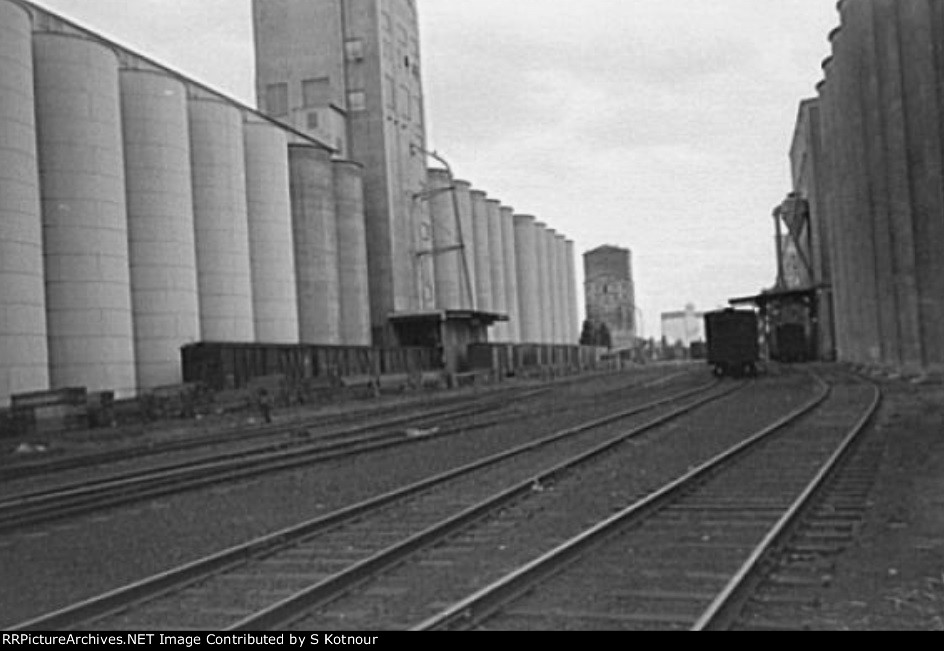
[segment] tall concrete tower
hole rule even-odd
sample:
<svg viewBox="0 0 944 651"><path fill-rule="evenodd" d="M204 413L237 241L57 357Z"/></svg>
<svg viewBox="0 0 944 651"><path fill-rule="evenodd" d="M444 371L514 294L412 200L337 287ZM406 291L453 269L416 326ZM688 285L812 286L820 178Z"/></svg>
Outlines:
<svg viewBox="0 0 944 651"><path fill-rule="evenodd" d="M431 256L425 254L433 249L432 231L425 192L427 176L424 108L420 63L418 18L415 0L253 0L256 54L256 82L259 108L265 113L336 147L336 158L349 159L364 166L365 205L373 338L376 345L393 343L388 318L393 315L431 309L435 306L435 284Z"/></svg>
<svg viewBox="0 0 944 651"><path fill-rule="evenodd" d="M585 254L585 283L587 319L596 324L606 324L611 334L612 346L618 349L634 347L637 333L635 287L632 269L632 252L626 249L610 246L604 246Z"/></svg>

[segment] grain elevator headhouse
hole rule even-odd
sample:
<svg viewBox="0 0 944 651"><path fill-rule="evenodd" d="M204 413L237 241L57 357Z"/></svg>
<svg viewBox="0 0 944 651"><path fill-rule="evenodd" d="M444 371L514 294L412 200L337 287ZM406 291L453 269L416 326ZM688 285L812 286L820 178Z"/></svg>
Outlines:
<svg viewBox="0 0 944 651"><path fill-rule="evenodd" d="M256 55L256 78L258 105L264 113L335 147L335 158L354 161L364 167L364 194L373 340L376 345L397 344L390 320L394 315L434 309L436 294L432 258L416 254L433 247L428 202L423 199L427 181L426 139L420 65L418 20L414 0L253 0Z"/></svg>

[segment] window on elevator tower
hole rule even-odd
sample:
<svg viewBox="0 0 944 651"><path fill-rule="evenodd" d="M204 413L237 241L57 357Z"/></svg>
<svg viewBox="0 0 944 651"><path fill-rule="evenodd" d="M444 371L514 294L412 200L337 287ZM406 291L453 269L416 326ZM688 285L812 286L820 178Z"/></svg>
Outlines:
<svg viewBox="0 0 944 651"><path fill-rule="evenodd" d="M288 83L268 84L266 91L266 107L269 115L275 117L283 117L288 115Z"/></svg>

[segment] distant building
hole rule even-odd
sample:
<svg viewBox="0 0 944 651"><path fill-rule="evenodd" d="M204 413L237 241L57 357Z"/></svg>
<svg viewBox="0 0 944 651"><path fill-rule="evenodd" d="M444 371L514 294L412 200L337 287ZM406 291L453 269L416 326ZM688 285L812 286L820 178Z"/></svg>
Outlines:
<svg viewBox="0 0 944 651"><path fill-rule="evenodd" d="M704 320L704 313L696 311L695 306L689 303L684 311L662 313L662 334L668 345L674 345L680 342L686 347L696 342L702 342L706 340Z"/></svg>
<svg viewBox="0 0 944 651"><path fill-rule="evenodd" d="M632 267L632 252L627 249L611 246L604 246L584 254L585 268L585 285L587 320L595 324L605 324L610 332L613 349L625 349L634 347L638 333L635 288Z"/></svg>

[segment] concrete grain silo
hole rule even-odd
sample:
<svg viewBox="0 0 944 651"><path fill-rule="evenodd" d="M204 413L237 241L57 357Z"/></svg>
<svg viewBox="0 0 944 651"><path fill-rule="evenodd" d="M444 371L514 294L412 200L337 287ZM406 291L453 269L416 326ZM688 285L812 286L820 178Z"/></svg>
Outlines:
<svg viewBox="0 0 944 651"><path fill-rule="evenodd" d="M881 122L881 112L873 102L878 103L879 82L870 2L843 5L844 22L849 23L849 32L860 32L863 37L849 40L849 50L843 54L853 72L850 76L852 92L859 97L849 108L859 135L850 159L857 184L855 191L858 198L857 220L861 225L856 234L846 235L865 239L865 244L854 245L854 249L862 258L860 264L874 265L875 292L874 313L869 320L875 322L877 343L872 346L879 354L875 362L883 359L896 365L901 364L901 356L897 301L895 293L891 240L896 235L889 230L889 196L886 167L886 145Z"/></svg>
<svg viewBox="0 0 944 651"><path fill-rule="evenodd" d="M911 252L899 244L902 303L899 311L906 319L902 327L909 366L913 366L916 357L925 370L944 374L944 214L944 63L944 5L938 0L875 0L877 29L882 36L875 40L888 44L890 51L896 41L899 45L900 58L897 71L901 82L901 94L882 98L887 110L889 129L899 128L904 135L904 148L889 158L889 163L899 166L900 172L892 175L895 183L911 189L909 207L900 201L894 224L894 231L911 229L913 239ZM897 73L890 65L889 76Z"/></svg>
<svg viewBox="0 0 944 651"><path fill-rule="evenodd" d="M471 184L461 180L453 180L455 199L459 217L459 227L458 240L461 245L459 270L460 274L460 297L461 309L475 309L477 305L475 288L476 284L476 260L471 189Z"/></svg>
<svg viewBox="0 0 944 651"><path fill-rule="evenodd" d="M509 315L505 279L504 235L502 226L501 203L496 200L488 200L486 207L487 213L488 248L490 253L489 267L491 278L491 292L492 300L491 307L497 314ZM509 324L501 321L493 329L493 340L504 343L509 341Z"/></svg>
<svg viewBox="0 0 944 651"><path fill-rule="evenodd" d="M917 277L916 246L916 233L912 225L912 193L909 170L908 138L903 85L902 56L896 3L869 3L850 8L845 19L851 21L850 30L857 29L863 32L869 79L868 94L865 105L870 127L869 167L871 179L876 186L873 217L877 231L882 234L883 267L887 268L887 280L892 286L893 297L882 305L883 332L895 333L886 350L889 354L887 361L910 373L917 372L923 367L921 311Z"/></svg>
<svg viewBox="0 0 944 651"><path fill-rule="evenodd" d="M363 167L356 163L336 160L333 164L337 223L340 296L340 316L342 344L350 346L371 346L371 321L363 182Z"/></svg>
<svg viewBox="0 0 944 651"><path fill-rule="evenodd" d="M237 108L220 100L192 96L189 102L195 228L202 340L212 342L231 342L250 343L255 340L249 237L242 114Z"/></svg>
<svg viewBox="0 0 944 651"><path fill-rule="evenodd" d="M501 222L503 238L505 287L506 293L506 305L509 317L508 328L508 342L513 343L522 343L521 311L520 311L518 281L518 263L514 209L510 207L502 206L501 211Z"/></svg>
<svg viewBox="0 0 944 651"><path fill-rule="evenodd" d="M299 344L299 323L292 212L291 208L288 151L288 141L285 131L268 122L250 120L244 126L247 200L255 337L257 342L271 344Z"/></svg>
<svg viewBox="0 0 944 651"><path fill-rule="evenodd" d="M446 170L431 168L428 172L430 198L429 202L432 221L434 270L436 294L436 308L442 310L458 310L464 307L463 296L465 292L461 285L463 276L461 272L462 262L462 253L459 249L458 224L452 178Z"/></svg>
<svg viewBox="0 0 944 651"><path fill-rule="evenodd" d="M538 338L535 343L548 344L552 342L553 326L549 317L551 308L550 287L550 265L548 257L548 228L546 223L536 221L534 225L535 233L535 239L534 244L536 252L535 256L537 265L538 317Z"/></svg>
<svg viewBox="0 0 944 651"><path fill-rule="evenodd" d="M201 340L196 264L191 167L186 89L181 82L157 72L125 69L120 74L131 288L137 384L142 391L182 382L181 347Z"/></svg>
<svg viewBox="0 0 944 651"><path fill-rule="evenodd" d="M527 215L514 215L516 259L516 274L519 303L520 343L533 344L542 343L543 333L541 322L542 301L541 301L539 251L542 247L538 247L538 229L535 224L535 217Z"/></svg>
<svg viewBox="0 0 944 651"><path fill-rule="evenodd" d="M859 316L852 321L857 360L863 363L879 364L884 357L886 343L880 329L879 271L876 266L877 256L871 207L873 189L868 176L864 110L861 97L863 93L862 80L864 62L860 58L861 50L859 38L845 28L834 42L834 60L838 106L845 118L835 124L838 129L841 163L838 169L843 233L842 245L847 248L847 255L853 270L847 277L854 309Z"/></svg>
<svg viewBox="0 0 944 651"><path fill-rule="evenodd" d="M942 0L842 0L838 5L842 25L831 33L832 56L823 64L825 79L818 87L818 115L824 164L817 167L815 182L827 228L835 307L836 344L841 361L893 369L912 375L944 370L944 256L940 255L944 234L944 91L944 7Z"/></svg>
<svg viewBox="0 0 944 651"><path fill-rule="evenodd" d="M557 303L558 307L557 316L559 320L559 341L563 344L573 344L577 342L570 331L570 322L569 279L566 261L566 237L559 234L556 239L556 245L555 254L557 262Z"/></svg>
<svg viewBox="0 0 944 651"><path fill-rule="evenodd" d="M314 145L293 144L289 148L291 179L291 194L301 343L316 345L341 345L340 285L338 250L338 232L334 182L334 169L329 151Z"/></svg>
<svg viewBox="0 0 944 651"><path fill-rule="evenodd" d="M49 383L42 222L35 126L31 16L20 5L0 0L0 407L8 406L10 395L45 390Z"/></svg>
<svg viewBox="0 0 944 651"><path fill-rule="evenodd" d="M549 344L559 344L562 339L560 329L560 311L561 307L559 303L559 260L556 253L557 231L549 227L545 233L545 245L547 260L547 309L545 317L548 330L546 338Z"/></svg>
<svg viewBox="0 0 944 651"><path fill-rule="evenodd" d="M471 192L473 223L473 235L476 273L475 278L476 306L480 311L489 312L494 312L492 291L491 262L488 218L488 201L486 193L478 190Z"/></svg>
<svg viewBox="0 0 944 651"><path fill-rule="evenodd" d="M570 343L575 344L579 343L581 332L581 321L579 311L578 285L576 271L576 263L575 259L576 253L574 241L566 240L566 257L568 305L568 312L570 339Z"/></svg>
<svg viewBox="0 0 944 651"><path fill-rule="evenodd" d="M835 308L835 324L838 359L847 360L852 359L849 347L851 336L848 317L851 312L849 298L846 288L847 267L843 250L838 244L842 236L839 220L839 195L838 186L835 182L839 153L826 144L833 136L836 120L841 119L836 112L835 94L833 90L833 60L831 56L824 60L822 66L824 78L817 86L819 97L821 128L823 136L823 160L821 186L825 213L832 216L826 219L832 266L833 284L833 296ZM830 37L830 41L836 39L839 33L834 31Z"/></svg>
<svg viewBox="0 0 944 651"><path fill-rule="evenodd" d="M91 391L115 391L117 397L132 396L136 388L124 171L120 111L118 60L113 50L81 37L52 33L37 33L33 37L37 134L43 212L50 378L52 388L85 386Z"/></svg>

